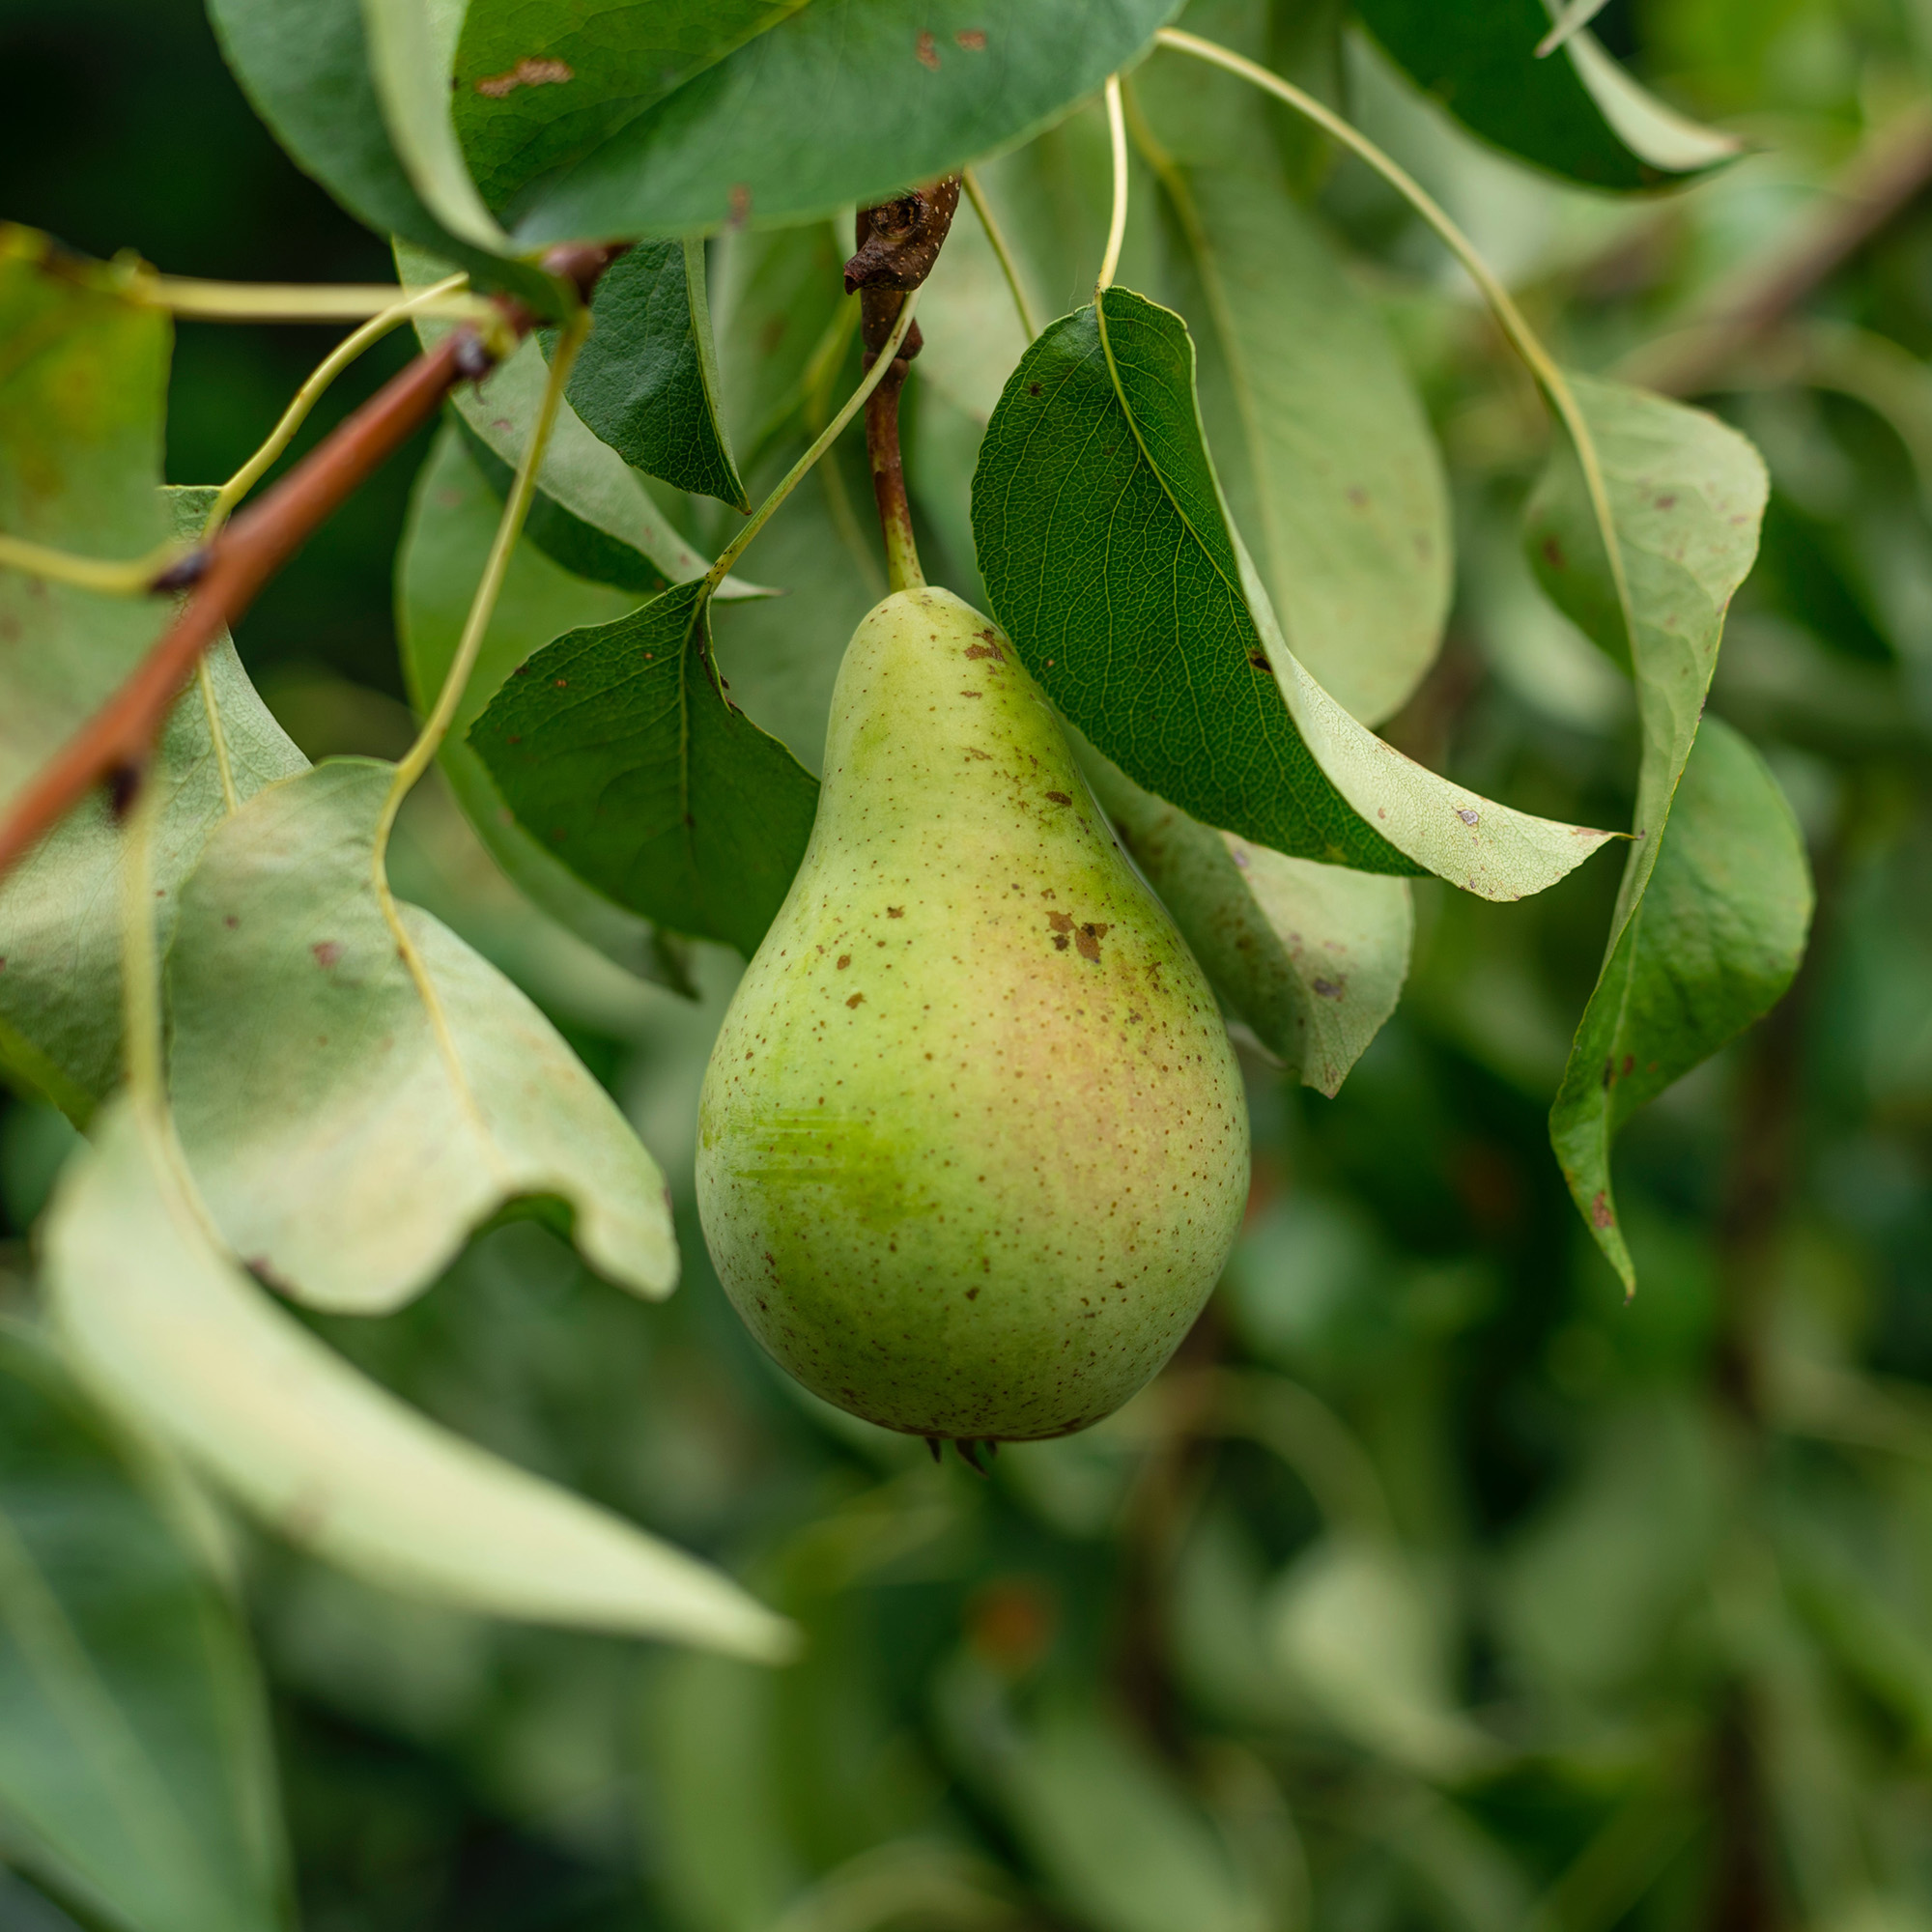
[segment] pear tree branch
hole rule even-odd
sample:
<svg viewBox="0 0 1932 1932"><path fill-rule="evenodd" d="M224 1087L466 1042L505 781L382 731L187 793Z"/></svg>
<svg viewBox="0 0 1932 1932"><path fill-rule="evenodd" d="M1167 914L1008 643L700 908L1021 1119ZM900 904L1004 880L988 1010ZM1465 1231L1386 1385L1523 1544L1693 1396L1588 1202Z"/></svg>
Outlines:
<svg viewBox="0 0 1932 1932"><path fill-rule="evenodd" d="M472 327L456 328L435 349L416 357L331 434L258 503L235 517L210 541L164 568L148 586L155 593L190 592L181 611L124 683L38 773L0 819L0 877L4 875L98 785L106 783L118 811L131 804L163 723L210 646L246 609L322 523L427 420L457 383L484 379L498 360L497 351ZM586 297L618 249L572 245L552 251L544 266ZM536 321L520 303L498 298L496 311L511 340L521 339Z"/></svg>

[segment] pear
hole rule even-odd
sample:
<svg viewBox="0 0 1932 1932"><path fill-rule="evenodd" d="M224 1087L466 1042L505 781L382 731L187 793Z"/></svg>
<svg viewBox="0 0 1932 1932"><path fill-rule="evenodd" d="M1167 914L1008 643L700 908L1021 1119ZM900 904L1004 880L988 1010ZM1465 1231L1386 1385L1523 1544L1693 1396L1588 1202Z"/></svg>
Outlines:
<svg viewBox="0 0 1932 1932"><path fill-rule="evenodd" d="M816 822L799 874L733 998L709 1063L700 1104L696 1185L704 1235L727 1294L760 1344L810 1391L873 1423L932 1438L1026 1440L1078 1431L1115 1410L1166 1362L1198 1315L1232 1248L1248 1186L1248 1131L1239 1075L1212 995L1174 923L1128 866L1082 779L1060 724L996 625L945 589L923 586L889 595L859 625L836 681Z"/></svg>

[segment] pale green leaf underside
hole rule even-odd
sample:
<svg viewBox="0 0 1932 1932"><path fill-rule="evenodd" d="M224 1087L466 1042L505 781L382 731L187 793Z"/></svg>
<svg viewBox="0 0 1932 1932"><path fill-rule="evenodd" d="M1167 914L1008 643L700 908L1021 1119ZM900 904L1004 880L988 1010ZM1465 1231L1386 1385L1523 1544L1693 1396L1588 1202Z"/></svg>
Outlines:
<svg viewBox="0 0 1932 1932"><path fill-rule="evenodd" d="M1396 1007L1406 976L1413 931L1412 896L1406 880L1294 859L1207 827L1131 783L1117 768L1090 755L1086 765L1097 794L1135 860L1164 901L1226 1007L1301 1081L1331 1096Z"/></svg>
<svg viewBox="0 0 1932 1932"><path fill-rule="evenodd" d="M169 519L159 492L171 328L165 312L127 301L116 292L116 271L63 262L55 273L43 265L51 243L32 230L0 224L0 529L14 537L100 559L135 558L153 551L169 535ZM4 808L47 756L110 693L167 623L166 611L144 600L107 596L8 570L0 573L0 803Z"/></svg>
<svg viewBox="0 0 1932 1932"><path fill-rule="evenodd" d="M501 975L420 909L398 907L423 977L412 974L380 907L372 880L373 838L394 768L371 760L335 760L261 792L213 834L185 890L169 968L171 1086L182 1138L199 1187L227 1243L259 1272L312 1307L374 1314L395 1307L434 1281L475 1229L516 1200L563 1203L580 1251L601 1273L639 1293L659 1297L675 1285L676 1254L662 1176L611 1101L538 1010Z"/></svg>
<svg viewBox="0 0 1932 1932"><path fill-rule="evenodd" d="M559 290L554 281L532 262L508 259L494 239L495 226L453 169L440 31L427 16L432 0L209 0L209 13L226 59L252 103L288 154L354 215L380 235L400 237L468 268L481 286L509 289L543 316L555 314Z"/></svg>
<svg viewBox="0 0 1932 1932"><path fill-rule="evenodd" d="M1551 1122L1552 1139L1576 1198L1600 1245L1628 1283L1634 1278L1608 1186L1607 1145L1621 1120L1765 1009L1794 971L1805 919L1799 919L1787 962L1778 966L1792 905L1810 902L1804 854L1780 794L1747 747L1728 736L1706 752L1694 820L1678 841L1675 800L1696 760L1700 723L1730 600L1753 564L1769 488L1763 464L1747 440L1707 413L1611 382L1573 376L1571 384L1595 439L1630 595L1626 618L1574 456L1559 454L1528 508L1526 533L1532 563L1551 598L1609 655L1634 673L1643 740L1632 847L1604 968L1575 1042ZM1673 1004L1653 996L1677 946L1702 989L1687 979ZM1668 904L1652 914L1646 896L1662 867L1671 867ZM1625 1079L1624 1061L1637 1082L1611 1100L1606 1084Z"/></svg>
<svg viewBox="0 0 1932 1932"><path fill-rule="evenodd" d="M1194 401L1192 344L1179 316L1119 287L1092 306L1045 329L1013 374L988 429L974 488L974 531L993 610L1058 707L1137 782L1201 820L1292 856L1393 875L1432 871L1485 898L1513 899L1552 885L1611 835L1534 817L1485 799L1409 760L1353 720L1281 641L1267 596L1226 514Z"/></svg>
<svg viewBox="0 0 1932 1932"><path fill-rule="evenodd" d="M590 431L566 401L560 407L537 474L538 494L526 533L570 569L648 596L669 582L700 578L711 562L684 541L647 492L641 475ZM534 430L548 375L541 343L532 335L481 384L460 384L450 400L470 435L507 472L518 467ZM449 272L449 264L401 242L395 248L399 273L406 282L425 286ZM453 325L425 321L416 331L425 347L435 346ZM729 579L718 591L721 599L765 593Z"/></svg>
<svg viewBox="0 0 1932 1932"><path fill-rule="evenodd" d="M439 26L457 24L462 16L435 0L360 0L370 74L398 162L427 208L452 235L491 253L506 253L508 241L477 192L456 139L447 80L456 51Z"/></svg>
<svg viewBox="0 0 1932 1932"><path fill-rule="evenodd" d="M43 271L39 237L0 230L0 531L89 555L132 558L198 526L208 493L159 488L169 330L165 314L122 299L114 270ZM80 1122L120 1076L118 887L121 842L99 795L82 802L0 885L0 1064ZM108 596L0 570L0 801L4 801L111 694L171 617L157 601ZM176 889L224 805L202 699L192 687L168 719L153 776L163 799L154 838L157 917L164 938L173 923ZM305 764L259 700L225 638L208 656L211 679L224 715L235 784L242 795Z"/></svg>
<svg viewBox="0 0 1932 1932"><path fill-rule="evenodd" d="M1747 439L1706 412L1611 382L1573 375L1568 380L1596 442L1632 601L1628 621L1615 594L1601 539L1575 459L1566 449L1553 462L1527 511L1527 538L1533 566L1550 597L1614 660L1634 670L1643 736L1634 847L1618 901L1620 923L1641 896L1678 781L1701 719L1729 603L1754 562L1769 487L1763 462Z"/></svg>
<svg viewBox="0 0 1932 1932"><path fill-rule="evenodd" d="M1814 900L1802 835L1776 780L1748 742L1718 719L1708 718L1691 752L1646 891L1613 945L1579 1028L1551 1116L1550 1134L1568 1184L1596 1239L1629 1286L1634 1269L1616 1216L1609 1163L1610 1145L1623 1121L1769 1009L1787 988L1802 957Z"/></svg>
<svg viewBox="0 0 1932 1932"><path fill-rule="evenodd" d="M187 1538L160 1501L156 1474L92 1410L41 1341L12 1323L0 1327L0 1839L10 1860L91 1920L155 1932L280 1932L283 1875L267 1719L242 1630Z"/></svg>
<svg viewBox="0 0 1932 1932"><path fill-rule="evenodd" d="M166 1151L120 1107L64 1179L47 1229L51 1313L71 1359L105 1401L160 1437L289 1540L375 1582L472 1612L678 1640L775 1662L789 1650L789 1629L723 1576L591 1503L503 1462L436 1425L356 1372L271 1301L214 1246Z"/></svg>

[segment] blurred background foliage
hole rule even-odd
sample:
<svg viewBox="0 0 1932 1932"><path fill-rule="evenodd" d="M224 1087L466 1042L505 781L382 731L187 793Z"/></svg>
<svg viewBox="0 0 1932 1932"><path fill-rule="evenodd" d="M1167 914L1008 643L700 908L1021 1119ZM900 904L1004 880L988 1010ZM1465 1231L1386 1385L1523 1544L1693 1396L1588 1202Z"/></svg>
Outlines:
<svg viewBox="0 0 1932 1932"><path fill-rule="evenodd" d="M1171 1371L1117 1419L1076 1439L1006 1450L988 1480L817 1406L756 1355L711 1277L691 1202L691 1120L734 960L699 948L695 1005L629 978L519 902L435 783L412 799L395 879L526 984L626 1106L676 1192L686 1284L662 1309L613 1293L531 1222L486 1234L432 1294L389 1321L315 1322L355 1360L452 1426L727 1563L810 1633L807 1661L781 1672L611 1640L476 1623L377 1593L264 1540L242 1547L236 1588L267 1677L298 1909L310 1932L1516 1932L1693 1926L1932 1929L1932 195L1903 194L1882 227L1719 354L1682 331L1847 218L1846 171L1932 161L1932 8L1923 0L1612 0L1596 28L1666 99L1746 136L1747 157L1684 193L1615 202L1558 185L1479 148L1307 0L1197 0L1186 25L1260 46L1347 108L1446 202L1574 364L1670 383L1740 423L1765 450L1776 485L1763 560L1733 611L1712 704L1763 749L1802 818L1821 892L1810 959L1782 1006L1625 1130L1617 1183L1643 1287L1628 1306L1566 1200L1544 1118L1606 931L1616 872L1605 863L1513 907L1419 885L1416 962L1406 1004L1331 1102L1247 1060L1257 1152L1251 1218L1227 1281ZM1532 589L1516 526L1548 435L1533 394L1439 250L1384 186L1279 125L1279 176L1348 241L1423 390L1451 469L1461 544L1457 603L1442 659L1389 735L1488 794L1568 820L1627 823L1635 744L1628 689ZM3 0L0 171L10 214L99 256L129 247L174 272L266 279L383 279L386 255L283 159L227 77L195 0ZM426 438L330 524L240 627L242 657L304 751L393 753L407 738L395 623L435 621L435 589L395 569ZM135 1706L167 1702L168 1615L233 1642L227 1608L155 1548L146 1506L40 1358L0 1416L7 1512L80 1565ZM811 764L838 650L884 582L851 439L759 545L752 574L795 594L718 615L733 694ZM755 497L857 374L807 367L836 304L838 238L821 226L720 244L713 283L738 450ZM965 495L979 432L1022 341L964 216L924 313L932 350L908 405L908 455L930 575L975 595ZM238 465L326 346L324 332L183 325L169 424L170 480L204 483ZM986 172L1053 315L1084 297L1104 227L1103 129L1088 112ZM0 1113L1 1291L24 1314L33 1225L71 1134L48 1109L15 1098ZM1135 95L1169 145L1214 141L1219 85L1154 60ZM1123 283L1174 294L1158 185L1139 171ZM0 1926L65 1932L69 1916L22 1879L0 1876ZM298 453L399 363L395 337L336 386ZM524 609L593 594L526 553ZM672 503L699 543L718 542L728 512ZM439 487L475 490L459 446L444 441Z"/></svg>

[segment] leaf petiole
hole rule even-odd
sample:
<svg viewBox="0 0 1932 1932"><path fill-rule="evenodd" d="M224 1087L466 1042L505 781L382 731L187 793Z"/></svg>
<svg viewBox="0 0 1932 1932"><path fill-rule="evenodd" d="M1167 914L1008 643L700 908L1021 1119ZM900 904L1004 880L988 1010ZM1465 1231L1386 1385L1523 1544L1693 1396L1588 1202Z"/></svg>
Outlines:
<svg viewBox="0 0 1932 1932"><path fill-rule="evenodd" d="M401 323L432 309L468 283L467 273L457 273L426 288L408 294L362 324L332 350L302 384L265 441L221 487L211 508L201 536L204 544L215 535L240 501L285 450L317 401L346 367Z"/></svg>
<svg viewBox="0 0 1932 1932"><path fill-rule="evenodd" d="M0 568L110 596L137 597L149 594L155 578L190 552L193 546L174 539L134 559L102 559L87 557L0 533Z"/></svg>
<svg viewBox="0 0 1932 1932"><path fill-rule="evenodd" d="M962 185L1000 265L1023 328L1030 342L1038 335L1038 326L1032 312L1014 255L973 169L968 168L961 171Z"/></svg>
<svg viewBox="0 0 1932 1932"><path fill-rule="evenodd" d="M590 327L590 310L581 304L558 332L536 422L509 493L456 650L434 705L417 737L398 764L377 830L373 856L380 889L387 905L387 888L383 876L388 836L403 799L431 763L448 729L477 658L535 492L537 475L557 417L573 365Z"/></svg>
<svg viewBox="0 0 1932 1932"><path fill-rule="evenodd" d="M439 316L483 324L492 305L482 297L452 298L463 278L429 289L412 289L397 285L325 285L235 283L160 274L145 269L131 276L127 292L128 299L188 320L310 323L377 318L406 303L405 313L415 313L427 301Z"/></svg>
<svg viewBox="0 0 1932 1932"><path fill-rule="evenodd" d="M1113 285L1124 241L1129 186L1127 141L1121 82L1118 73L1107 78L1104 97L1108 121L1112 165L1112 202L1109 230L1103 259L1095 281L1095 298Z"/></svg>

